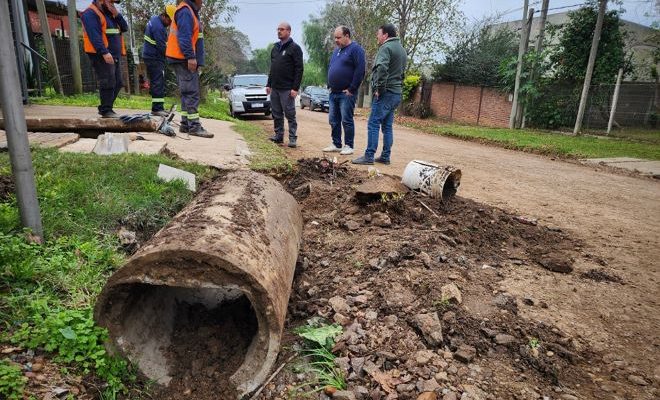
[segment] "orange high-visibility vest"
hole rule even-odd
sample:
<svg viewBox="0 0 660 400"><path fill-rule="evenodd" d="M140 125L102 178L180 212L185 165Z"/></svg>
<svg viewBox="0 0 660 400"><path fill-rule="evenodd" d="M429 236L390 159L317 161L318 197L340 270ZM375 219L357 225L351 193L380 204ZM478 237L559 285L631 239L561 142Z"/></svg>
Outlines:
<svg viewBox="0 0 660 400"><path fill-rule="evenodd" d="M166 56L170 58L184 60L185 56L181 50L178 41L178 28L175 17L172 19L166 49ZM187 7L190 11L193 17L193 21L192 46L194 51L196 52L197 41L200 36L200 27L198 19L193 10L184 0L177 7L175 14L183 7Z"/></svg>
<svg viewBox="0 0 660 400"><path fill-rule="evenodd" d="M108 47L109 41L107 37L108 34L114 35L116 34L120 35L121 39L121 47L122 45L121 53L124 57L126 54L126 50L124 41L123 36L119 28L107 29L107 23L106 16L97 8L95 4L91 4L88 8L95 12L99 18L101 23L102 37L103 43L106 48ZM83 23L83 33L84 51L87 53L95 54L96 50L90 40L86 32L85 28Z"/></svg>

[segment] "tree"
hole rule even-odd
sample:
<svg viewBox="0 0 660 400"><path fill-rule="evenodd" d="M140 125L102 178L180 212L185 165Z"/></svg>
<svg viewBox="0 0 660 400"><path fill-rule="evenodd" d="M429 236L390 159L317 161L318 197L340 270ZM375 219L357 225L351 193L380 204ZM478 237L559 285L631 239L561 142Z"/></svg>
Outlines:
<svg viewBox="0 0 660 400"><path fill-rule="evenodd" d="M532 50L526 55L522 78L521 93L526 112L526 118L530 125L552 128L563 126L572 126L575 121L589 56L592 39L596 23L598 6L597 0L589 0L587 6L568 13L568 21L562 25L548 26L549 36L559 35L558 43L550 46L540 54ZM622 67L627 75L632 72L631 56L624 51L626 33L621 29L620 10L611 10L605 14L591 83L592 87L601 88L606 90L593 90L590 94L590 104L601 112L606 121L608 104L611 98L610 88L616 79L618 69ZM513 63L504 63L501 73L504 88L511 85ZM539 65L537 78L532 82L529 78L531 69L534 64Z"/></svg>
<svg viewBox="0 0 660 400"><path fill-rule="evenodd" d="M578 85L583 82L590 52L591 41L596 23L598 8L597 1L590 0L588 5L577 10L569 12L569 19L567 23L559 27L561 35L559 42L550 56L555 80ZM632 64L630 60L630 55L625 52L624 48L626 33L621 29L622 25L618 10L611 10L605 14L592 80L592 85L608 83L614 83L619 68L624 67L624 73L632 73Z"/></svg>
<svg viewBox="0 0 660 400"><path fill-rule="evenodd" d="M400 39L413 64L419 65L434 59L440 51L447 49L447 38L456 33L462 22L462 14L458 7L461 0L392 0L391 5L391 22L398 26Z"/></svg>
<svg viewBox="0 0 660 400"><path fill-rule="evenodd" d="M445 64L436 64L433 75L433 79L462 83L472 85L498 86L500 82L500 72L499 67L502 62L516 56L517 52L516 34L510 28L494 29L490 25L492 20L488 19L463 32L458 38L456 44L447 52Z"/></svg>
<svg viewBox="0 0 660 400"><path fill-rule="evenodd" d="M274 43L270 43L266 48L252 50L252 59L250 60L250 64L252 68L254 73L269 73L271 61L270 57L271 53Z"/></svg>
<svg viewBox="0 0 660 400"><path fill-rule="evenodd" d="M332 33L332 28L328 27L323 19L310 16L309 20L303 23L303 41L309 57L309 63L313 64L320 69L319 73L324 76L327 76L330 57L334 44L331 38Z"/></svg>

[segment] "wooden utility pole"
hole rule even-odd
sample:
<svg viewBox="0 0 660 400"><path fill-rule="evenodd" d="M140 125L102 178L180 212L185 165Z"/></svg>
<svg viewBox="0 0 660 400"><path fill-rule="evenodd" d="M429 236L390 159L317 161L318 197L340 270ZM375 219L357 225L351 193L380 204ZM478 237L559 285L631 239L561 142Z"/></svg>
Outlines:
<svg viewBox="0 0 660 400"><path fill-rule="evenodd" d="M9 40L12 36L8 5L8 1L0 1L0 37L6 38L0 41L0 96L3 116L6 123L5 127L13 176L16 188L16 196L22 225L31 229L33 234L43 239L43 230L37 195L30 150L29 146L24 112L22 104L19 75L16 60L16 50L12 40Z"/></svg>
<svg viewBox="0 0 660 400"><path fill-rule="evenodd" d="M601 34L605 11L606 11L607 0L599 0L599 10L590 53L584 82L576 121L573 133L576 135L580 133L585 112L589 89L591 82L597 52Z"/></svg>
<svg viewBox="0 0 660 400"><path fill-rule="evenodd" d="M529 0L524 0L523 15L521 22L521 39L519 45L519 50L517 64L517 68L514 89L512 106L509 123L509 128L513 130L515 123L515 119L517 111L518 105L518 96L519 92L521 75L522 71L522 64L524 52L524 42L527 40L523 40L524 32L523 34L524 29L523 25L527 16L528 8L529 4Z"/></svg>
<svg viewBox="0 0 660 400"><path fill-rule="evenodd" d="M528 16L526 22L523 35L524 35L523 48L523 59L528 50L529 38L530 38L532 22L533 22L534 8L530 8L528 12ZM519 103L516 108L515 120L514 124L514 128L518 129L521 128L523 111L524 107L523 105ZM522 74L522 68L521 71Z"/></svg>
<svg viewBox="0 0 660 400"><path fill-rule="evenodd" d="M57 92L62 95L63 91L55 52L50 31L44 0L36 0L43 40L46 49L49 67L49 70L54 80L54 87Z"/></svg>
<svg viewBox="0 0 660 400"><path fill-rule="evenodd" d="M79 46L78 25L77 20L78 18L76 4L76 0L68 0L68 4L69 34L70 51L74 93L78 94L82 94L83 90Z"/></svg>
<svg viewBox="0 0 660 400"><path fill-rule="evenodd" d="M540 20L539 31L537 38L536 45L535 49L538 57L541 55L543 48L544 33L546 24L549 4L549 0L543 0L541 12L541 16ZM534 82L536 78L538 66L538 58L534 63L530 76L530 82ZM524 129L525 127L525 111L523 108L522 115L522 119L521 128Z"/></svg>

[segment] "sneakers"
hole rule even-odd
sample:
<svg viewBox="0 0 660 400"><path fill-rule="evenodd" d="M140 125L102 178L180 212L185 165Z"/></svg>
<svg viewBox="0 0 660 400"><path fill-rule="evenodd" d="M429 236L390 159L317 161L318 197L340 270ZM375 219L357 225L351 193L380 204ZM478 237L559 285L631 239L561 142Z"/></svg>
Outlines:
<svg viewBox="0 0 660 400"><path fill-rule="evenodd" d="M341 148L337 147L333 144L331 144L331 145L327 147L322 149L323 152L341 152L342 150Z"/></svg>
<svg viewBox="0 0 660 400"><path fill-rule="evenodd" d="M354 152L353 148L347 145L346 145L341 149L340 154L341 155L350 155L354 153Z"/></svg>
<svg viewBox="0 0 660 400"><path fill-rule="evenodd" d="M189 135L196 136L204 138L213 138L214 134L209 132L202 127L200 126L193 129L194 130L189 130Z"/></svg>
<svg viewBox="0 0 660 400"><path fill-rule="evenodd" d="M296 148L297 146L297 140L295 139L289 139L288 146L290 148Z"/></svg>
<svg viewBox="0 0 660 400"><path fill-rule="evenodd" d="M160 110L158 111L152 111L151 114L153 116L162 117L166 117L170 114L166 111L164 110Z"/></svg>
<svg viewBox="0 0 660 400"><path fill-rule="evenodd" d="M271 136L273 137L269 137L269 140L277 144L282 144L283 142L283 138L279 138L276 136Z"/></svg>
<svg viewBox="0 0 660 400"><path fill-rule="evenodd" d="M353 165L354 164L363 165L373 165L374 163L374 161L366 158L367 157L362 156L352 160Z"/></svg>
<svg viewBox="0 0 660 400"><path fill-rule="evenodd" d="M119 115L113 111L107 111L109 112L101 113L100 112L101 118L119 118Z"/></svg>
<svg viewBox="0 0 660 400"><path fill-rule="evenodd" d="M391 163L389 159L384 159L381 157L379 157L374 160L375 162L383 164L388 165Z"/></svg>

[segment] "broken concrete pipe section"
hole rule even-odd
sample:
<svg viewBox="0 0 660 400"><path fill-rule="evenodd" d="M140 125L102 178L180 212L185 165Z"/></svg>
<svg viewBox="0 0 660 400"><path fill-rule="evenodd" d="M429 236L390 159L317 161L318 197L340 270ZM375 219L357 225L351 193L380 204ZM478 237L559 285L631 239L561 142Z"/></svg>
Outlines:
<svg viewBox="0 0 660 400"><path fill-rule="evenodd" d="M450 166L443 166L430 162L417 160L413 160L407 164L402 177L402 183L412 190L416 190L433 198L437 198L446 201L456 194L459 186L462 174L460 169Z"/></svg>
<svg viewBox="0 0 660 400"><path fill-rule="evenodd" d="M225 374L239 397L254 391L266 378L277 357L302 234L302 213L296 200L274 179L251 171L235 171L214 182L157 234L109 279L98 299L95 309L95 321L108 329L112 343L122 353L138 365L145 376L167 386L176 376L172 373L179 368L172 356L177 351L169 351L177 340L186 340L179 334L173 335L174 327L195 317L192 313L213 310L226 310L229 304L247 304L249 312L234 314L246 319L233 334L249 338L236 370ZM190 305L188 315L180 315L181 304ZM225 344L226 351L235 351L229 339ZM222 360L210 360L223 368Z"/></svg>

